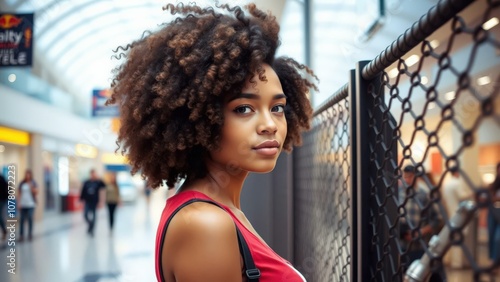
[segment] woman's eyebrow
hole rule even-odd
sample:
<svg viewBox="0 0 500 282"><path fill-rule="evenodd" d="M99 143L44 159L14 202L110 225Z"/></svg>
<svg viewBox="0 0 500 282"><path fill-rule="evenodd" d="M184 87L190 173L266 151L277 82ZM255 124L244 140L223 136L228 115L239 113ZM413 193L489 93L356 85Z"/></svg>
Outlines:
<svg viewBox="0 0 500 282"><path fill-rule="evenodd" d="M260 100L260 95L251 93L241 93L233 97L229 100L229 102L236 99L247 99ZM285 99L287 98L285 94L280 93L273 96L273 100L281 99Z"/></svg>

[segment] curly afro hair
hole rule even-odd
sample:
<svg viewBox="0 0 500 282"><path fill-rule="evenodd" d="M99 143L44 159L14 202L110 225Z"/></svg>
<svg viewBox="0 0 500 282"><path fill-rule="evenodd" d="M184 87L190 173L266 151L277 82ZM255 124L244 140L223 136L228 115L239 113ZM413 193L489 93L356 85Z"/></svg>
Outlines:
<svg viewBox="0 0 500 282"><path fill-rule="evenodd" d="M204 177L207 173L204 158L209 152L218 148L224 121L223 108L228 99L241 91L247 78L257 76L261 80L266 80L262 63L270 65L277 73L287 98L287 108L285 112L288 132L283 149L290 151L293 145L301 144L301 132L309 128L312 110L307 94L311 88L317 89L313 83L301 76L304 72L317 79L309 68L289 58L274 58L276 50L280 43L278 36L279 26L275 17L260 10L253 3L245 7L246 12L240 7L231 7L227 5L205 8L194 5L169 4L163 8L173 15L178 14L182 15L154 32L120 49L125 50L119 57L125 56L126 60L115 71L115 76L111 85L113 93L107 104L118 103L121 115L117 144L122 154L127 155L134 174L140 171L150 187L158 187L165 181L170 188L180 179L192 180Z"/></svg>

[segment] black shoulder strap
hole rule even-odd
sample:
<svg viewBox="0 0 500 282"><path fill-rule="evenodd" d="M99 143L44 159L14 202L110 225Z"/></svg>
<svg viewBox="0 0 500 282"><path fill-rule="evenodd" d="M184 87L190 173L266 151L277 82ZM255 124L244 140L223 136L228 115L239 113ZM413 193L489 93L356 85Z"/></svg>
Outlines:
<svg viewBox="0 0 500 282"><path fill-rule="evenodd" d="M255 264L248 246L244 238L239 229L235 223L237 233L240 252L243 257L245 272L249 282L258 282L261 275L260 270L256 268ZM159 260L159 268L161 276L161 281L165 281L163 273L162 264L162 257L161 253L163 249L164 239L168 226L173 217L183 208L188 205L194 202L201 202L210 203L215 205L219 207L225 211L225 209L217 203L209 200L201 199L191 199L180 206L175 210L167 221L163 229L161 237L159 251L160 251Z"/></svg>
<svg viewBox="0 0 500 282"><path fill-rule="evenodd" d="M248 246L243 236L238 228L236 224L235 224L238 237L238 240L240 251L243 257L245 270L245 273L247 277L249 282L258 282L261 275L260 271L255 265Z"/></svg>

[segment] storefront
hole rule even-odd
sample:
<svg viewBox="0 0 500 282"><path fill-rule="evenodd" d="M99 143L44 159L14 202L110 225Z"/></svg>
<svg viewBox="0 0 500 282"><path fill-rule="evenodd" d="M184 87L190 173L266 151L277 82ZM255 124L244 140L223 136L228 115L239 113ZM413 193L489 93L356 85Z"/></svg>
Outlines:
<svg viewBox="0 0 500 282"><path fill-rule="evenodd" d="M28 147L30 144L30 136L28 132L26 132L10 128L0 126L0 164L2 167L2 175L6 175L7 170L7 166L14 165L16 168L16 183L19 183L24 176L24 171L28 168L29 152Z"/></svg>
<svg viewBox="0 0 500 282"><path fill-rule="evenodd" d="M99 161L99 152L95 147L84 144L76 144L53 138L48 137L44 137L42 143L43 150L42 157L44 165L44 172L45 180L50 185L46 196L47 200L46 209L49 211L53 210L57 212L75 211L79 210L83 207L79 201L79 195L83 181L88 178L90 169L95 169L102 172L102 166Z"/></svg>

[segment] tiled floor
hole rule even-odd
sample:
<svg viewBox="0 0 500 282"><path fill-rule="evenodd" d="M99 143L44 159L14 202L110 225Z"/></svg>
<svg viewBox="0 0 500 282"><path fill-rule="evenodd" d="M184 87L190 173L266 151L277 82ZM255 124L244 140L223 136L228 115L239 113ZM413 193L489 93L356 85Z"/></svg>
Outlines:
<svg viewBox="0 0 500 282"><path fill-rule="evenodd" d="M134 204L125 204L117 209L114 234L110 234L108 226L107 209L99 209L94 237L87 236L86 226L81 212L60 214L47 218L42 221L36 222L33 241L16 242L15 249L15 275L8 272L10 268L7 264L11 246L7 246L5 241L1 242L0 249L0 281L5 282L31 281L38 282L69 281L86 282L97 281L102 282L121 281L155 281L154 258L154 248L157 223L164 205L165 195L164 191L155 191L151 198L149 206L142 197Z"/></svg>
<svg viewBox="0 0 500 282"><path fill-rule="evenodd" d="M457 269L452 269L448 267L446 270L447 278L447 282L466 282L470 281L491 282L500 282L500 273L496 273L491 275L487 274L481 275L476 281L474 278L474 274L471 268ZM480 244L476 247L478 248L476 261L480 267L488 267L491 265L491 261L487 257L488 252L486 244Z"/></svg>
<svg viewBox="0 0 500 282"><path fill-rule="evenodd" d="M462 282L475 281L473 275L472 271L470 269L458 270L452 270L448 269L447 272L447 282ZM500 275L498 274L494 274L492 275L483 275L476 281L485 282L500 282Z"/></svg>
<svg viewBox="0 0 500 282"><path fill-rule="evenodd" d="M487 272L476 279L474 278L474 274L470 266L463 269L453 269L449 267L446 270L447 278L447 282L466 282L470 281L489 282L500 282L500 273L491 274L491 272ZM492 261L489 258L488 253L488 238L487 231L486 227L477 227L477 243L475 244L474 257L474 262L478 268L488 268L492 265ZM463 252L459 249L458 253L454 253L449 250L451 253L451 255L458 255L463 256ZM464 255L463 259L464 263L467 260ZM466 265L470 265L470 263L465 263Z"/></svg>
<svg viewBox="0 0 500 282"><path fill-rule="evenodd" d="M96 228L94 237L89 237L86 233L86 226L81 212L54 215L36 223L33 241L29 242L16 242L15 249L15 274L9 274L8 257L11 247L4 241L0 243L0 282L22 282L26 281L41 282L117 282L140 281L156 281L154 269L154 247L157 224L166 199L166 192L161 190L153 193L149 205L144 198L139 198L135 204L126 204L117 209L114 234L110 234L108 226L107 209L99 209ZM447 269L448 282L459 282L474 281L471 269L453 270ZM482 266L489 265L485 261L487 254L486 245L478 245L478 252ZM479 281L500 281L500 277L482 277Z"/></svg>

